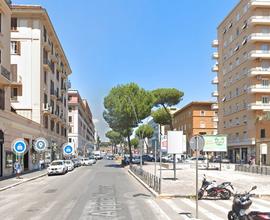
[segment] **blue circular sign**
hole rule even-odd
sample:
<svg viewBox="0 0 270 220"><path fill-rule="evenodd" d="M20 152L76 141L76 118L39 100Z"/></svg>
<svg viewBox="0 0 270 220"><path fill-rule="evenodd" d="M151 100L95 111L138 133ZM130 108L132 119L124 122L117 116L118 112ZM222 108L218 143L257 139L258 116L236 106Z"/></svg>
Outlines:
<svg viewBox="0 0 270 220"><path fill-rule="evenodd" d="M12 146L12 150L17 154L24 154L26 152L27 148L26 141L25 143L24 139L15 139L17 140L13 141Z"/></svg>
<svg viewBox="0 0 270 220"><path fill-rule="evenodd" d="M38 152L42 152L46 150L45 149L48 147L48 143L46 139L44 138L37 138L34 145L34 149Z"/></svg>
<svg viewBox="0 0 270 220"><path fill-rule="evenodd" d="M63 149L63 153L66 155L71 155L74 151L74 149L73 144L69 143L65 143L67 144L64 144Z"/></svg>

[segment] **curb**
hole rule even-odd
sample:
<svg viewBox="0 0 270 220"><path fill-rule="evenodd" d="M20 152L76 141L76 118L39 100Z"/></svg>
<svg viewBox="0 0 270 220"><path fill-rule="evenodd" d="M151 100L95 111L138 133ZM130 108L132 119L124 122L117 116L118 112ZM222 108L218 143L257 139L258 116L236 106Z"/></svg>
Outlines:
<svg viewBox="0 0 270 220"><path fill-rule="evenodd" d="M45 174L41 174L37 176L24 180L21 182L15 183L8 186L7 186L0 188L0 192L14 187L30 181L34 180L47 175L47 173L43 173Z"/></svg>
<svg viewBox="0 0 270 220"><path fill-rule="evenodd" d="M160 195L151 188L146 184L138 177L137 177L129 168L128 173L131 175L139 182L151 193L152 193L155 198L156 196L156 198L160 196Z"/></svg>

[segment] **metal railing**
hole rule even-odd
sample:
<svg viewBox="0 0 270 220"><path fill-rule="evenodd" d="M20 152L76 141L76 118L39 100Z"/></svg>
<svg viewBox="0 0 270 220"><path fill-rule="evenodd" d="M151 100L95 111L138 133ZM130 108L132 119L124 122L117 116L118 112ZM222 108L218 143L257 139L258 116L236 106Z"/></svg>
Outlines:
<svg viewBox="0 0 270 220"><path fill-rule="evenodd" d="M251 165L235 165L235 171L237 171L253 173L265 175L270 175L270 168L269 166L265 166Z"/></svg>
<svg viewBox="0 0 270 220"><path fill-rule="evenodd" d="M11 80L11 74L10 73L5 67L1 66L1 75L5 77L6 79Z"/></svg>
<svg viewBox="0 0 270 220"><path fill-rule="evenodd" d="M145 171L139 167L132 165L131 164L130 169L131 171L146 184L154 190L154 191L159 192L160 192L160 178L150 173Z"/></svg>

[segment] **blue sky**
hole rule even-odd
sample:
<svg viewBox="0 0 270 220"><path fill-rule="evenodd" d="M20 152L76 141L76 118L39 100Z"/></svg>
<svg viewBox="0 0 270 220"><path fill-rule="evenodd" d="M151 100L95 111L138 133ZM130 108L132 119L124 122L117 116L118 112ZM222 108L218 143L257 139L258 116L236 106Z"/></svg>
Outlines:
<svg viewBox="0 0 270 220"><path fill-rule="evenodd" d="M164 87L174 87L181 90L185 93L183 101L179 105L180 107L194 100L197 101L214 100L211 96L211 92L216 88L210 83L216 74L210 71L215 62L210 57L215 50L211 46L212 39L216 39L216 29L218 25L233 7L237 4L238 0L189 0L185 1L181 0L82 0L78 1L70 0L13 0L13 3L41 5L47 9L70 63L73 73L70 78L73 89L78 89L83 97L87 98L96 122L96 127L102 138L107 128L102 116L103 108L103 99L113 86L130 82L135 82L147 90Z"/></svg>

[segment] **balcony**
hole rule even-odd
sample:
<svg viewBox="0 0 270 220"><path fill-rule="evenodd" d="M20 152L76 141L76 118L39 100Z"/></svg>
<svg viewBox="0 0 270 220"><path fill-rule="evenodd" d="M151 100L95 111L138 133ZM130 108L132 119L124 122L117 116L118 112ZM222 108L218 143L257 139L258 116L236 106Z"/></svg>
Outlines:
<svg viewBox="0 0 270 220"><path fill-rule="evenodd" d="M17 88L17 96L22 96L22 77L20 76L19 75L17 79L17 77L12 75L11 84L11 88Z"/></svg>
<svg viewBox="0 0 270 220"><path fill-rule="evenodd" d="M218 122L219 121L218 117L214 116L216 117L213 117L213 122Z"/></svg>
<svg viewBox="0 0 270 220"><path fill-rule="evenodd" d="M219 83L218 78L219 77L215 77L212 81L212 84L218 84Z"/></svg>
<svg viewBox="0 0 270 220"><path fill-rule="evenodd" d="M49 42L48 38L45 40L44 40L43 44L44 48L46 51L50 51L51 50L51 46Z"/></svg>
<svg viewBox="0 0 270 220"><path fill-rule="evenodd" d="M219 57L219 56L218 52L214 52L212 56L213 59L218 59Z"/></svg>
<svg viewBox="0 0 270 220"><path fill-rule="evenodd" d="M43 64L44 70L45 68L48 72L50 69L50 61L48 59L44 58L43 60Z"/></svg>
<svg viewBox="0 0 270 220"><path fill-rule="evenodd" d="M270 25L270 16L252 16L248 21L249 24L254 25L259 25L257 24L264 25Z"/></svg>
<svg viewBox="0 0 270 220"><path fill-rule="evenodd" d="M256 139L254 138L230 138L232 139L228 139L228 146L233 146L248 145L255 145L256 143Z"/></svg>
<svg viewBox="0 0 270 220"><path fill-rule="evenodd" d="M270 33L254 33L250 35L249 34L248 40L252 42L270 42Z"/></svg>
<svg viewBox="0 0 270 220"><path fill-rule="evenodd" d="M11 82L11 75L10 73L5 67L1 65L0 76L0 84L2 84L9 85Z"/></svg>
<svg viewBox="0 0 270 220"><path fill-rule="evenodd" d="M48 104L50 103L43 103L43 107L42 110L44 114L48 114L47 115L52 113L52 107Z"/></svg>
<svg viewBox="0 0 270 220"><path fill-rule="evenodd" d="M212 68L212 72L218 72L219 70L218 65L214 65Z"/></svg>
<svg viewBox="0 0 270 220"><path fill-rule="evenodd" d="M219 104L215 103L211 105L211 109L214 110L218 110L218 105Z"/></svg>
<svg viewBox="0 0 270 220"><path fill-rule="evenodd" d="M57 91L52 89L51 88L50 93L52 99L56 99L57 97Z"/></svg>
<svg viewBox="0 0 270 220"><path fill-rule="evenodd" d="M212 41L212 47L218 47L219 46L218 39L217 41L216 39Z"/></svg>
<svg viewBox="0 0 270 220"><path fill-rule="evenodd" d="M270 93L270 86L266 86L259 84L255 85L253 85L248 88L248 92L251 93Z"/></svg>
<svg viewBox="0 0 270 220"><path fill-rule="evenodd" d="M56 58L55 54L52 54L51 57L51 61L55 63L59 62L58 61L57 56Z"/></svg>
<svg viewBox="0 0 270 220"><path fill-rule="evenodd" d="M255 102L257 103L251 103L248 105L248 109L251 110L258 110L269 111L270 109L270 103L263 103L260 101Z"/></svg>
<svg viewBox="0 0 270 220"><path fill-rule="evenodd" d="M212 91L212 96L214 97L218 97L219 96L218 91L214 91L213 93Z"/></svg>
<svg viewBox="0 0 270 220"><path fill-rule="evenodd" d="M262 58L266 59L270 59L270 50L254 50L249 53L249 58L251 59Z"/></svg>
<svg viewBox="0 0 270 220"><path fill-rule="evenodd" d="M259 75L264 76L269 76L270 74L270 68L255 67L257 68L253 68L248 71L248 76L251 77Z"/></svg>
<svg viewBox="0 0 270 220"><path fill-rule="evenodd" d="M250 7L255 8L259 7L261 8L265 8L270 7L270 3L269 0L250 0Z"/></svg>

